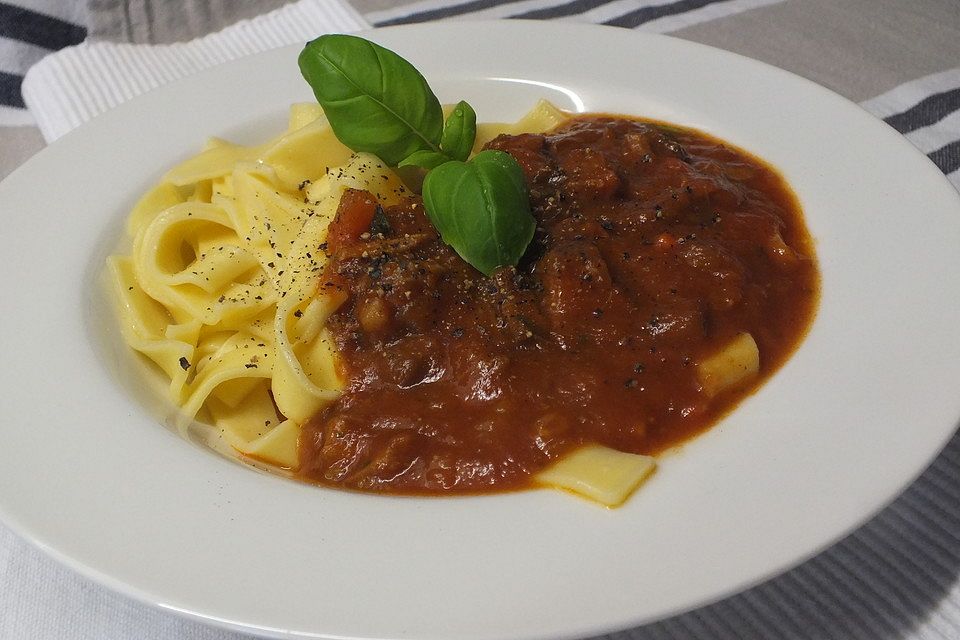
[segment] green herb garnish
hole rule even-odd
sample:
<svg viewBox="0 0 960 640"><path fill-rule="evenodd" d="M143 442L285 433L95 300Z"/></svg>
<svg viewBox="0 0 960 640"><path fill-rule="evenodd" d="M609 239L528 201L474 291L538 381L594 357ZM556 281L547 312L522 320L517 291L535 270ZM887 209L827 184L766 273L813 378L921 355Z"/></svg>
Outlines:
<svg viewBox="0 0 960 640"><path fill-rule="evenodd" d="M299 56L299 66L326 115L337 138L352 150L374 153L390 166L416 166L428 171L423 184L424 204L429 217L443 239L467 262L488 276L499 266L516 265L531 240L535 227L522 169L507 152L485 151L468 160L476 138L476 114L470 105L461 100L444 122L441 105L422 75L410 63L392 51L357 36L324 35L308 43Z"/></svg>
<svg viewBox="0 0 960 640"><path fill-rule="evenodd" d="M427 214L445 242L454 248L464 260L488 276L499 266L516 264L525 251L535 232L535 221L530 213L527 189L523 174L512 156L502 151L484 150L468 162L452 161L441 165L427 174L423 186L423 196Z"/></svg>

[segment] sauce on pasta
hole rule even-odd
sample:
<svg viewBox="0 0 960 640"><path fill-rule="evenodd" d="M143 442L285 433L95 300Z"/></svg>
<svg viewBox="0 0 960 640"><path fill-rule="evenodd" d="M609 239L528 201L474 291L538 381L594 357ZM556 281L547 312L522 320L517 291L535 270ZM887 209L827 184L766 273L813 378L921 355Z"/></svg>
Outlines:
<svg viewBox="0 0 960 640"><path fill-rule="evenodd" d="M581 116L547 134L500 135L486 146L512 153L525 172L538 227L532 244L517 268L501 268L488 279L462 261L437 235L416 196L383 208L370 193L348 190L329 229L321 291L347 297L327 322L347 385L338 399L305 423L299 439L299 477L313 482L363 490L416 494L469 493L527 487L536 473L583 444L595 443L625 452L652 454L677 444L709 427L781 366L805 333L815 311L819 278L811 242L793 195L775 170L745 152L695 131L625 117ZM759 353L759 372L715 389L703 375L711 358L746 334Z"/></svg>

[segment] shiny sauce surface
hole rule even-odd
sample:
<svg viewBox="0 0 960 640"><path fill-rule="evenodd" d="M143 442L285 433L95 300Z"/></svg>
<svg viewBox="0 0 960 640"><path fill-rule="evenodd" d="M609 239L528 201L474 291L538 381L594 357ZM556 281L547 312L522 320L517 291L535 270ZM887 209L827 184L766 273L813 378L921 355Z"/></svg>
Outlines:
<svg viewBox="0 0 960 640"><path fill-rule="evenodd" d="M327 323L339 351L347 387L339 400L308 422L301 435L299 477L310 481L362 490L419 494L472 493L528 487L534 474L581 444L596 443L624 451L650 454L678 444L709 427L781 366L801 340L816 310L819 278L811 241L795 198L775 170L756 158L706 134L665 124L611 116L585 115L546 135L501 136L487 145L513 154L525 172L538 231L518 267L503 267L487 278L464 262L440 240L417 197L383 210L364 192L347 192L329 233L325 285L347 293L346 301ZM697 364L742 332L750 332L760 349L761 374L748 384L710 399L696 378Z"/></svg>

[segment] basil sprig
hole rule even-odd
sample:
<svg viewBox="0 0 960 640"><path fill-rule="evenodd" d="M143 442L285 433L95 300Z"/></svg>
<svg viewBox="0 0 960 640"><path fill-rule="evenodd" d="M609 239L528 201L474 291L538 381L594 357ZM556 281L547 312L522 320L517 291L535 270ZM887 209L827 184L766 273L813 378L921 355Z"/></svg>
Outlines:
<svg viewBox="0 0 960 640"><path fill-rule="evenodd" d="M392 51L359 37L335 34L322 36L308 43L299 56L299 67L326 115L337 138L352 150L374 153L390 166L416 166L428 171L422 187L427 215L442 237L464 260L488 276L499 266L516 265L532 238L535 226L522 170L513 157L500 151L485 151L468 160L476 138L476 114L470 105L462 100L444 121L441 105L422 75L410 63Z"/></svg>

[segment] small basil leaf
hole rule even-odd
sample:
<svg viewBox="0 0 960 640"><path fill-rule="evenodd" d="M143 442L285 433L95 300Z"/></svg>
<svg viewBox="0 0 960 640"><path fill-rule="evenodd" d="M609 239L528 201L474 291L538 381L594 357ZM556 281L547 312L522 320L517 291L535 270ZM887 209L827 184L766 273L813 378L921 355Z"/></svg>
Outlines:
<svg viewBox="0 0 960 640"><path fill-rule="evenodd" d="M429 170L433 169L442 164L450 161L450 158L443 154L434 151L422 150L413 153L398 164L397 167L416 166Z"/></svg>
<svg viewBox="0 0 960 640"><path fill-rule="evenodd" d="M529 198L523 172L513 157L502 151L484 150L468 162L452 161L435 168L426 176L423 187L423 195L426 212L443 239L467 262L488 276L500 266L516 265L532 239L536 225L529 206Z"/></svg>
<svg viewBox="0 0 960 640"><path fill-rule="evenodd" d="M418 150L438 151L444 117L439 102L422 75L408 62L393 52L357 36L328 34L309 42L300 54L298 61L301 72L310 86L340 141L353 150L374 153L392 167Z"/></svg>
<svg viewBox="0 0 960 640"><path fill-rule="evenodd" d="M476 114L473 108L465 101L460 101L449 115L444 125L441 140L441 150L453 160L466 161L472 150L476 136Z"/></svg>

